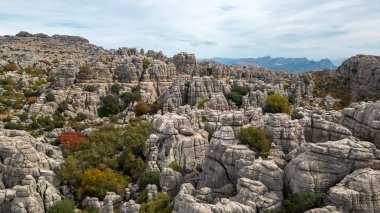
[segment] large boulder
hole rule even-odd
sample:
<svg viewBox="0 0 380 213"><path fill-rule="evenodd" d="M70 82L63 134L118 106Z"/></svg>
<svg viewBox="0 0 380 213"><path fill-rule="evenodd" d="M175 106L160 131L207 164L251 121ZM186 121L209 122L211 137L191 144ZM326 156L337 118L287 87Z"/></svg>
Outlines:
<svg viewBox="0 0 380 213"><path fill-rule="evenodd" d="M328 191L328 195L326 199L326 203L337 207L340 211L347 212L377 212L380 207L380 170L375 170L368 168L356 170L347 176L335 186Z"/></svg>
<svg viewBox="0 0 380 213"><path fill-rule="evenodd" d="M228 126L224 126L214 133L212 138L210 142L210 146L206 153L206 157L205 162L202 167L201 181L198 186L198 188L206 187L215 188L219 188L224 186L227 184L237 184L238 174L239 170L244 166L252 163L255 157L255 152L251 150L246 146L237 144L238 142L234 136L234 132L232 128Z"/></svg>
<svg viewBox="0 0 380 213"><path fill-rule="evenodd" d="M316 192L326 192L338 182L342 180L346 175L350 174L354 170L371 166L376 166L380 161L380 150L376 149L375 145L369 142L360 141L356 141L352 139L344 139L337 141L328 141L328 142L312 144L313 143L304 143L296 150L291 153L292 157L290 161L285 168L285 182L287 189L290 193L313 191Z"/></svg>
<svg viewBox="0 0 380 213"><path fill-rule="evenodd" d="M372 142L378 147L376 148L380 148L380 101L374 102L376 103L370 102L364 102L351 104L349 108L346 108L342 110L344 117L342 124L346 127L352 131L353 135L359 137L363 140L367 140Z"/></svg>

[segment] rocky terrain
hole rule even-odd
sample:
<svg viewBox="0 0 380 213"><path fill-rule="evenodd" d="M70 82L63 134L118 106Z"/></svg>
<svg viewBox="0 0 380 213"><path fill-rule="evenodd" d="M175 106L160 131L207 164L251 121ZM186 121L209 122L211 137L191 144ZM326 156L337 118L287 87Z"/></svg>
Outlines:
<svg viewBox="0 0 380 213"><path fill-rule="evenodd" d="M219 65L209 61L197 62L195 54L179 53L169 58L160 52L123 48L111 51L91 44L83 37L36 34L21 32L15 36L0 37L0 171L0 212L24 213L47 212L106 212L132 213L136 212L215 213L302 212L316 213L329 212L380 212L380 57L358 55L347 60L335 71L299 74L272 71L259 67Z"/></svg>

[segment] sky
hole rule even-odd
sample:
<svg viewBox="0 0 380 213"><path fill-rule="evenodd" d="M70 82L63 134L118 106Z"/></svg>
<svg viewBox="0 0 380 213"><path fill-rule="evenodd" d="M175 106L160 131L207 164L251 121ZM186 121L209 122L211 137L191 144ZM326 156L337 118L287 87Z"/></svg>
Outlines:
<svg viewBox="0 0 380 213"><path fill-rule="evenodd" d="M316 60L328 58L334 61L338 61L357 54L365 54L380 55L380 0L188 0L43 0L0 0L0 35L13 35L21 31L27 31L31 33L78 35L86 38L92 43L105 48L134 47L161 51L169 57L179 52L187 52L194 53L199 58L225 57L238 58L258 57L270 55L276 57L305 57Z"/></svg>

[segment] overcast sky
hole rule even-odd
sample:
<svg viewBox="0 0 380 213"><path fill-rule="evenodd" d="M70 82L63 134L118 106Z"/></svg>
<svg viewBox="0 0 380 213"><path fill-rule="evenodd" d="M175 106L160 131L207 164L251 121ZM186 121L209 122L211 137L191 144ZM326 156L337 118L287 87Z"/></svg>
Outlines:
<svg viewBox="0 0 380 213"><path fill-rule="evenodd" d="M27 31L33 33L41 32L49 35L58 34L78 35L89 39L91 43L107 48L132 47L148 49L161 50L168 56L184 51L194 53L201 58L220 57L257 57L261 56L306 57L313 59L329 58L335 60L346 58L359 53L380 55L380 0L188 0L33 0L0 0L0 35L15 34L21 31Z"/></svg>

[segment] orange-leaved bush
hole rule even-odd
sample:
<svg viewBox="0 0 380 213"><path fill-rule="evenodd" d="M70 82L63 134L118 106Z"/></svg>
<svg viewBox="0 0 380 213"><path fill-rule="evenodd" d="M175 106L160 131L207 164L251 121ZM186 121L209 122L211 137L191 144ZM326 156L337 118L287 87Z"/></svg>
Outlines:
<svg viewBox="0 0 380 213"><path fill-rule="evenodd" d="M83 133L74 131L68 131L61 133L61 134L58 139L60 143L61 144L62 144L64 148L71 148L75 149L78 148L81 142L84 138L85 136Z"/></svg>

